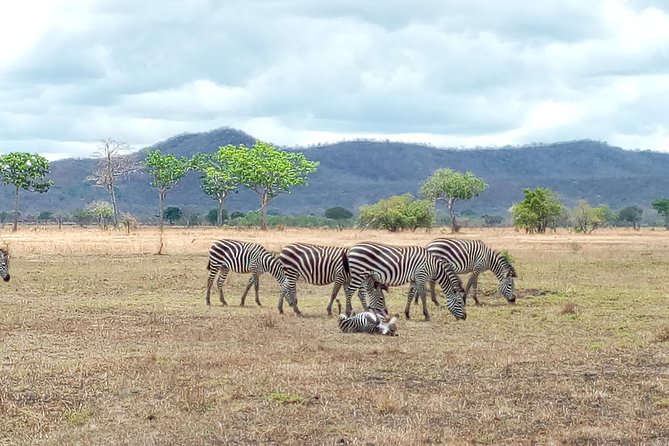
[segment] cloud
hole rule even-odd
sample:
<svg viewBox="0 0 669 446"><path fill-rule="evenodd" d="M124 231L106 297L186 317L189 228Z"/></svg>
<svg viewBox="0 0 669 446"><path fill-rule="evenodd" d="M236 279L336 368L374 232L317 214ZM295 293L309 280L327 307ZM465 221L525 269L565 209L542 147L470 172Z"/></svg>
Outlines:
<svg viewBox="0 0 669 446"><path fill-rule="evenodd" d="M590 138L630 147L669 151L666 125L669 67L669 9L665 2L648 0L548 0L540 3L527 0L487 1L427 0L418 8L399 0L316 2L308 0L232 0L224 2L48 0L38 6L32 1L0 6L0 11L11 26L0 31L4 42L17 42L0 48L0 151L30 150L54 154L89 155L100 138L113 137L139 148L182 132L204 131L229 125L280 145L308 144L358 137L386 138L448 146L499 145Z"/></svg>

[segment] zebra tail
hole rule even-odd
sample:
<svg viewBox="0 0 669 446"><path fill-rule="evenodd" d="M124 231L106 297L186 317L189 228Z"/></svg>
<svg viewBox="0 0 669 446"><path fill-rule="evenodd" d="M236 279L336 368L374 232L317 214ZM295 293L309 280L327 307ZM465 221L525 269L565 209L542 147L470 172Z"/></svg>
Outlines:
<svg viewBox="0 0 669 446"><path fill-rule="evenodd" d="M207 265L206 269L209 271L211 271L211 259L209 259Z"/></svg>

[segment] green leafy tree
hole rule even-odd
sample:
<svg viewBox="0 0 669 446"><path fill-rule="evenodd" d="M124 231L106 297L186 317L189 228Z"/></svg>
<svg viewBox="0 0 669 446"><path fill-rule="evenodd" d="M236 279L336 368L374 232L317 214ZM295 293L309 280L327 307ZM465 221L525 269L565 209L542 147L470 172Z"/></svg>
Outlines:
<svg viewBox="0 0 669 446"><path fill-rule="evenodd" d="M410 229L414 230L419 227L431 227L434 223L434 213L432 202L425 200L415 200L411 194L405 194L380 200L374 204L361 207L360 210L359 223L364 226L382 229L386 229L392 232L404 229Z"/></svg>
<svg viewBox="0 0 669 446"><path fill-rule="evenodd" d="M575 226L576 231L588 234L599 228L608 224L612 219L613 212L605 205L601 205L597 207L591 207L589 203L585 200L578 200L576 206L572 211L572 216Z"/></svg>
<svg viewBox="0 0 669 446"><path fill-rule="evenodd" d="M208 223L212 225L217 225L219 218L219 209L215 208L214 209L210 209L208 213L206 214L205 218ZM229 218L228 212L224 208L221 214L221 221L226 222Z"/></svg>
<svg viewBox="0 0 669 446"><path fill-rule="evenodd" d="M146 171L152 178L151 185L158 190L159 196L160 245L158 254L162 254L164 243L163 235L164 231L164 201L167 194L191 169L191 160L184 157L178 158L170 154L162 154L159 149L148 150L145 161Z"/></svg>
<svg viewBox="0 0 669 446"><path fill-rule="evenodd" d="M471 172L461 173L446 168L442 168L435 171L421 186L421 193L423 197L434 202L435 206L440 200L447 204L449 210L451 221L451 228L452 232L459 232L459 227L456 218L455 204L457 200L468 200L477 196L487 188L487 184L481 179L477 177Z"/></svg>
<svg viewBox="0 0 669 446"><path fill-rule="evenodd" d="M564 207L556 193L547 188L537 188L533 190L524 189L524 201L516 203L511 207L511 212L515 226L524 228L528 232L544 233L548 227L555 227L557 223L563 214Z"/></svg>
<svg viewBox="0 0 669 446"><path fill-rule="evenodd" d="M660 198L652 201L652 206L658 213L664 217L665 223L665 229L669 229L669 198Z"/></svg>
<svg viewBox="0 0 669 446"><path fill-rule="evenodd" d="M43 211L38 214L37 219L37 223L42 222L46 223L53 219L53 212L49 211Z"/></svg>
<svg viewBox="0 0 669 446"><path fill-rule="evenodd" d="M634 229L636 230L640 229L640 225L642 218L643 214L643 210L640 206L632 205L634 206L629 206L621 210L618 215L619 221L623 222L632 223Z"/></svg>
<svg viewBox="0 0 669 446"><path fill-rule="evenodd" d="M15 189L15 201L13 231L17 231L18 223L19 191L22 189L41 193L45 193L53 184L53 181L44 179L49 172L50 165L48 160L40 155L22 152L13 152L5 155L0 155L0 181L6 185L13 185Z"/></svg>
<svg viewBox="0 0 669 446"><path fill-rule="evenodd" d="M89 209L76 209L72 214L72 219L82 227L86 224L90 223L94 218L94 216Z"/></svg>
<svg viewBox="0 0 669 446"><path fill-rule="evenodd" d="M267 207L272 200L282 193L289 193L292 187L306 184L308 175L316 170L318 163L307 160L302 153L282 151L267 143L257 141L253 146L248 148L243 145L237 147L229 145L221 148L219 152L224 153L233 177L238 179L241 185L251 190L258 196L260 203L259 211L260 215L259 221L261 229L267 229Z"/></svg>
<svg viewBox="0 0 669 446"><path fill-rule="evenodd" d="M89 213L93 216L98 219L98 225L103 229L107 229L108 224L113 217L114 213L113 205L111 203L104 201L94 201L87 206Z"/></svg>
<svg viewBox="0 0 669 446"><path fill-rule="evenodd" d="M337 227L341 230L343 225L343 221L351 219L353 217L353 213L347 209L340 207L335 207L325 210L324 216L329 219L335 220L337 223Z"/></svg>
<svg viewBox="0 0 669 446"><path fill-rule="evenodd" d="M225 201L229 193L237 190L241 180L236 176L237 172L230 166L231 152L238 149L233 146L220 147L214 155L199 155L193 158L194 167L201 172L200 178L202 182L201 189L208 195L215 199L218 203L217 218L215 224L221 226L224 220L223 215L224 211Z"/></svg>
<svg viewBox="0 0 669 446"><path fill-rule="evenodd" d="M244 218L246 215L245 213L238 211L233 211L230 215L229 217L231 220L234 219Z"/></svg>
<svg viewBox="0 0 669 446"><path fill-rule="evenodd" d="M172 225L180 219L181 219L182 215L182 210L178 207L173 206L169 206L164 210L164 214L163 217Z"/></svg>

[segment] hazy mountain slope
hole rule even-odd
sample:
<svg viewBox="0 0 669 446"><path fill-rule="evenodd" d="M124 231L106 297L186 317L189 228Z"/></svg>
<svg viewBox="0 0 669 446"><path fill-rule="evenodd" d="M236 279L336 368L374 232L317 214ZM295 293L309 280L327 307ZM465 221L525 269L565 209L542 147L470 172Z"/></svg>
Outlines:
<svg viewBox="0 0 669 446"><path fill-rule="evenodd" d="M278 197L269 207L284 213L308 213L321 214L325 208L340 205L356 211L359 206L391 195L409 192L417 194L421 182L437 168L446 167L461 171L470 170L485 180L491 186L477 198L461 204L460 210L473 210L480 213L505 213L512 203L521 199L523 188L543 186L555 189L569 206L582 197L594 204L605 203L617 209L634 203L649 207L652 199L669 195L669 155L655 152L627 151L598 142L586 140L517 148L475 149L440 149L414 144L368 141L349 141L315 147L299 148L309 159L321 162L318 171L312 175L308 186L295 188L292 194ZM70 212L95 199L105 199L105 192L85 180L95 166L95 159L67 159L52 163L52 175L55 185L48 194L22 193L22 212L36 213L43 210ZM156 144L164 152L186 157L198 152L209 153L226 144L253 144L253 137L233 129L225 128L204 133L181 135ZM121 209L143 216L155 215L157 206L157 192L149 186L149 178L140 173L120 185L118 193ZM168 195L167 204L180 206L186 210L204 212L216 204L200 191L197 175L191 174ZM228 209L246 211L258 208L257 198L247 191L240 191L228 200ZM11 187L3 187L0 192L0 210L9 210L13 204Z"/></svg>

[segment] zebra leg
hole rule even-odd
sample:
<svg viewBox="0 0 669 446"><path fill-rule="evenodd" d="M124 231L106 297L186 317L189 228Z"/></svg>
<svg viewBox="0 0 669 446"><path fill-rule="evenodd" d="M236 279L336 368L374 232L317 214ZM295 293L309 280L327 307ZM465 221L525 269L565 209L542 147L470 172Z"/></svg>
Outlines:
<svg viewBox="0 0 669 446"><path fill-rule="evenodd" d="M259 298L259 276L256 276L256 278L254 282L255 300L255 301L258 306L262 307L262 305Z"/></svg>
<svg viewBox="0 0 669 446"><path fill-rule="evenodd" d="M477 297L477 279L480 272L478 270L474 270L471 275L468 281L467 286L465 290L464 299L465 304L470 287L473 289L473 298L476 305L481 305Z"/></svg>
<svg viewBox="0 0 669 446"><path fill-rule="evenodd" d="M336 299L339 292L342 286L342 284L337 282L335 282L331 295L330 301L327 307L327 312L328 316L332 316L332 307L335 300L337 300L338 305L339 307L339 311L341 310L341 306L338 299Z"/></svg>
<svg viewBox="0 0 669 446"><path fill-rule="evenodd" d="M240 303L240 307L245 305L245 300L249 291L251 286L255 283L256 277L253 273L252 275L248 281L245 290L242 295Z"/></svg>
<svg viewBox="0 0 669 446"><path fill-rule="evenodd" d="M418 301L418 295L415 284L411 283L410 285L409 292L407 299L407 302L405 308L405 316L408 321L410 318L410 309L412 300L415 298L416 302Z"/></svg>
<svg viewBox="0 0 669 446"><path fill-rule="evenodd" d="M211 290L217 271L215 270L210 270L207 285L206 298L205 296L206 305L210 306L211 305L210 300L210 296Z"/></svg>
<svg viewBox="0 0 669 446"><path fill-rule="evenodd" d="M424 284L419 287L418 291L420 295L422 301L423 309L423 313L425 318L425 322L430 320L430 316L427 307L427 301L426 296L427 292L425 284Z"/></svg>
<svg viewBox="0 0 669 446"><path fill-rule="evenodd" d="M350 283L345 287L346 301L346 316L351 316L352 310L352 303L351 303L353 295L355 291L352 284Z"/></svg>
<svg viewBox="0 0 669 446"><path fill-rule="evenodd" d="M430 290L430 294L432 302L437 306L440 306L440 304L437 297L435 287L436 285L434 280L430 280L429 282Z"/></svg>
<svg viewBox="0 0 669 446"><path fill-rule="evenodd" d="M221 267L220 272L217 283L217 286L219 294L219 299L223 306L227 306L227 302L225 300L223 292L223 288L225 280L226 280L229 269L225 267Z"/></svg>

